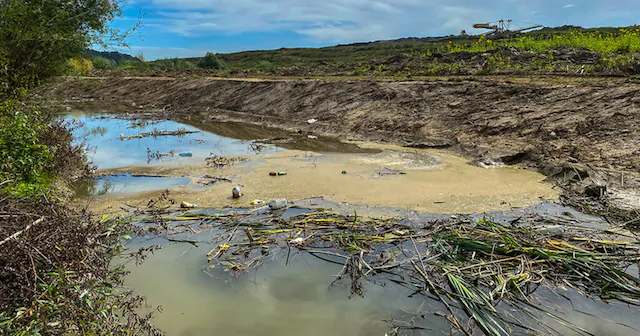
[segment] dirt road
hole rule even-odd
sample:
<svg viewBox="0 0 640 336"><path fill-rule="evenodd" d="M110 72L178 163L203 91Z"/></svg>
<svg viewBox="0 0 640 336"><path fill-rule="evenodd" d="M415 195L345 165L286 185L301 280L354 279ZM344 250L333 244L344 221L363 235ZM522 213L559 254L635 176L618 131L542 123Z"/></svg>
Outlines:
<svg viewBox="0 0 640 336"><path fill-rule="evenodd" d="M54 96L72 101L91 101L112 111L143 113L194 123L210 120L234 120L324 134L334 134L346 139L372 140L409 146L447 148L462 154L481 164L522 164L539 170L551 177L581 179L590 175L586 170L597 167L611 173L607 183L631 183L640 171L640 85L629 79L579 79L547 78L543 79L473 78L445 78L417 81L382 81L355 79L231 80L208 78L135 78L107 77L72 79L57 84L51 91ZM310 125L308 119L318 119Z"/></svg>

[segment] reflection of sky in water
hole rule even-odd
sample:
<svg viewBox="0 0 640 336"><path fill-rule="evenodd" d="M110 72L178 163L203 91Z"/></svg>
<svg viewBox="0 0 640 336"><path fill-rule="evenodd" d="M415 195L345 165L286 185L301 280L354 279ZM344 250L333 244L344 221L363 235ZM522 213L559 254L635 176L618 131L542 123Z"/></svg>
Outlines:
<svg viewBox="0 0 640 336"><path fill-rule="evenodd" d="M143 132L149 132L155 130L175 131L181 128L192 131L200 131L197 128L172 121L167 121L152 123L139 127L131 128L133 121L111 118L102 119L97 115L83 115L66 118L81 121L84 125L73 133L80 140L86 140L87 144L95 149L88 154L99 169L147 164L147 147L153 152L167 153L173 150L176 154L183 151L191 151L194 158L204 159L212 153L223 156L246 155L255 153L249 147L250 143L206 132L195 133L178 136L150 137L128 140L119 140L120 134L127 136L136 135ZM187 160L176 155L175 157L164 158L162 162L177 162Z"/></svg>
<svg viewBox="0 0 640 336"><path fill-rule="evenodd" d="M156 177L121 175L114 175L96 179L95 191L99 191L103 189L106 182L108 187L108 191L114 193L121 193L125 192L130 193L135 193L147 191L169 189L177 187L182 185L186 185L190 183L190 178L178 178Z"/></svg>

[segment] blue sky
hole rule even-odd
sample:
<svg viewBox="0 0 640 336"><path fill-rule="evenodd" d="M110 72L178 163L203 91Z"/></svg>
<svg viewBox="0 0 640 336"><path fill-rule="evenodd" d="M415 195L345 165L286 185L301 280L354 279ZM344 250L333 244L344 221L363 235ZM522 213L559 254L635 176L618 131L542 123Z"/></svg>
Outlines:
<svg viewBox="0 0 640 336"><path fill-rule="evenodd" d="M284 47L316 47L347 43L414 36L418 37L457 34L464 28L471 33L478 33L471 28L473 23L492 21L502 18L512 18L515 26L523 26L534 23L549 26L556 26L568 24L588 27L601 26L625 26L640 23L640 0L619 0L615 1L589 0L451 0L444 1L428 0L129 0L123 5L124 15L113 23L113 27L125 29L134 25L140 12L145 14L142 20L143 26L128 41L130 48L121 51L135 55L141 53L149 60L165 57L178 57L201 56L208 51L226 53L246 50L273 49Z"/></svg>

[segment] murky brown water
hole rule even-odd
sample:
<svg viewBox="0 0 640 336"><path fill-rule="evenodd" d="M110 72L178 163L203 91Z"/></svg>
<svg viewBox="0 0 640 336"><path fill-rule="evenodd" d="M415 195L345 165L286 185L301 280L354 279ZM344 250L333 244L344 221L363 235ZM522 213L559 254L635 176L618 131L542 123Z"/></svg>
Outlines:
<svg viewBox="0 0 640 336"><path fill-rule="evenodd" d="M536 205L543 199L556 200L559 193L540 174L512 167L486 169L468 165L464 159L434 150L415 150L371 144L344 144L333 139L296 137L296 141L281 143L262 154L250 153L247 140L288 136L285 132L239 124L193 125L209 132L178 138L147 138L130 142L116 139L121 132L139 132L125 121L109 119L89 119L84 115L76 115L91 122L85 131L98 147L93 159L104 164L102 173L129 173L176 178L177 180L131 179L130 189L125 182L118 191L92 203L95 210L118 210L121 204L144 205L163 188L170 187L170 198L197 204L201 207L245 207L254 199L270 200L281 197L296 200L320 196L339 203L343 210L353 205L369 205L377 209L417 211L439 214L476 213ZM440 304L420 295L409 297L414 291L387 281L374 280L366 285L365 297L349 298L348 284L330 285L342 268L300 252L284 258L285 251L272 251L274 257L254 271L234 277L219 267L211 268L205 257L211 247L205 244L198 248L185 244L167 244L140 266L128 266L131 273L125 280L138 294L148 297L148 310L163 306L153 323L169 335L385 335L392 319L407 320L418 317L413 323L425 328L416 335L449 335L449 322L433 313L444 311ZM557 294L541 291L540 297L560 315L596 335L637 335L640 323L635 323L634 310L622 305L589 300L574 292L561 290ZM170 161L144 165L148 147L158 151L193 150L194 158L175 158ZM203 160L211 151L221 155L243 155L248 161L223 169L207 167ZM194 188L204 174L231 178L233 183L220 182L212 186ZM545 320L564 335L579 335L550 319ZM240 200L231 200L231 187L241 184L244 195ZM401 170L403 175L379 174L384 169ZM271 171L288 172L286 176L269 177ZM177 128L183 125L169 122L161 125Z"/></svg>
<svg viewBox="0 0 640 336"><path fill-rule="evenodd" d="M146 174L176 177L191 176L195 181L201 175L225 176L233 178L233 184L221 183L205 189L179 188L172 190L172 197L205 207L245 206L255 199L268 200L281 197L293 200L321 196L337 202L399 207L421 211L437 213L468 213L507 209L532 205L544 199L556 200L558 193L550 183L543 182L544 176L530 171L510 167L487 169L468 165L465 160L442 153L395 148L376 154L321 154L288 150L249 158L250 161L229 168L219 169L208 167L204 164L160 166L140 166L115 169L109 172ZM232 185L241 185L245 196L238 201L230 199ZM384 168L402 170L406 175L381 175L377 172ZM99 204L102 210L109 206L116 207L121 198ZM152 195L144 194L138 196L135 201L143 202ZM272 172L287 172L286 176L272 177L268 175Z"/></svg>
<svg viewBox="0 0 640 336"><path fill-rule="evenodd" d="M132 272L125 281L139 294L147 296L149 305L147 311L156 306L162 306L162 311L152 322L170 336L239 335L291 336L304 335L337 335L384 336L390 325L385 320L404 315L416 313L424 301L424 297L408 298L412 291L390 283L383 286L368 284L365 298L356 297L349 299L349 292L344 283L328 288L342 267L315 259L310 255L295 253L290 256L288 265L282 260L273 261L235 279L219 268L210 269L204 257L209 249L199 249L184 244L168 246L158 252L141 266L128 267ZM447 322L438 318L430 318L422 322L433 328L448 330Z"/></svg>

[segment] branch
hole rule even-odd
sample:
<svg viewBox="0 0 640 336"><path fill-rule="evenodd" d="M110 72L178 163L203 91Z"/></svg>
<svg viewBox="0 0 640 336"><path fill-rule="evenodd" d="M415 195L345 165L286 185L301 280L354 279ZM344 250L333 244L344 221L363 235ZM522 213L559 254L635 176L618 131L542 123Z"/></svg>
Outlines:
<svg viewBox="0 0 640 336"><path fill-rule="evenodd" d="M42 217L27 226L24 230L19 231L8 237L4 239L4 240L0 242L0 246L1 246L6 243L12 239L16 239L19 236L30 229L31 227L44 221L44 217Z"/></svg>

